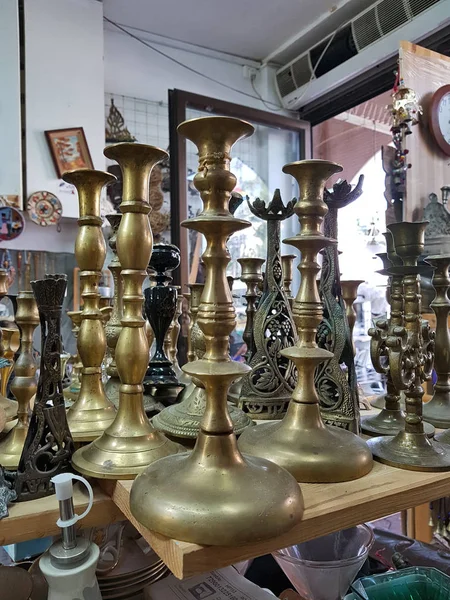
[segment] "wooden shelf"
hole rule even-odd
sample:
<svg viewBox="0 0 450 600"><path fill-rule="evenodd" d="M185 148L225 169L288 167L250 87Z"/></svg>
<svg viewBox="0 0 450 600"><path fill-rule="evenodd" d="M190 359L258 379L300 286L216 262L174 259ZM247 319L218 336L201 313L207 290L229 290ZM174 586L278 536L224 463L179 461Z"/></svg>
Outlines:
<svg viewBox="0 0 450 600"><path fill-rule="evenodd" d="M124 514L140 532L167 565L176 577L180 579L226 566L249 558L253 558L287 546L372 520L446 496L450 496L450 473L424 473L402 470L375 462L372 472L363 478L352 482L332 484L301 484L306 508L303 520L300 524L284 535L264 542L251 544L243 547L226 547L202 546L170 539L148 530L140 525L131 514L129 506L129 497L132 481L102 482L101 485Z"/></svg>
<svg viewBox="0 0 450 600"><path fill-rule="evenodd" d="M53 494L52 496L32 501L15 503L9 507L9 516L0 521L0 546L60 534L60 530L56 524L59 514L58 502ZM86 528L96 526L103 526L116 521L125 520L124 516L111 498L96 485L94 485L94 502L91 511L80 523L81 527ZM83 485L75 484L74 489L74 503L77 514L81 514L88 505L88 495Z"/></svg>

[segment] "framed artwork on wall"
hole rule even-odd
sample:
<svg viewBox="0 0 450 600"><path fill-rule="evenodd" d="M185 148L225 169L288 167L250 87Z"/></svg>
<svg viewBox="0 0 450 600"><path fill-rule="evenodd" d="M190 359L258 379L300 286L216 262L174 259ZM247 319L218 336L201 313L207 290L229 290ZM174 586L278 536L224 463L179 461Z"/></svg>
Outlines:
<svg viewBox="0 0 450 600"><path fill-rule="evenodd" d="M46 137L55 167L58 177L61 178L64 172L84 168L94 168L84 132L82 127L75 128L45 131Z"/></svg>

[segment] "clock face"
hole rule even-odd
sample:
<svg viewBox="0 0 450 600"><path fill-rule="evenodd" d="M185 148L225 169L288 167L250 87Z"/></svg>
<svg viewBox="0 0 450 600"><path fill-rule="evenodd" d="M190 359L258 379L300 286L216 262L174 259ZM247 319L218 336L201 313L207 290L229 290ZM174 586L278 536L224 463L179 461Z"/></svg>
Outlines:
<svg viewBox="0 0 450 600"><path fill-rule="evenodd" d="M450 92L447 92L441 99L438 106L438 122L440 131L446 143L450 145Z"/></svg>

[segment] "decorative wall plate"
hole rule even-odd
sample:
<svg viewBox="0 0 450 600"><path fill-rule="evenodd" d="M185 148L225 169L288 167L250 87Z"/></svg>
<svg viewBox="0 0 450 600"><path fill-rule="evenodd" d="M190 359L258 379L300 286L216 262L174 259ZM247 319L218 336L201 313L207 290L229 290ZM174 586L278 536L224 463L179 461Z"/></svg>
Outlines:
<svg viewBox="0 0 450 600"><path fill-rule="evenodd" d="M46 191L39 191L34 193L28 198L27 205L27 211L31 221L41 226L56 225L59 223L62 215L62 205L58 198L50 192Z"/></svg>
<svg viewBox="0 0 450 600"><path fill-rule="evenodd" d="M0 241L8 241L16 238L24 231L25 223L23 216L20 211L15 208L8 206L2 206L0 209Z"/></svg>

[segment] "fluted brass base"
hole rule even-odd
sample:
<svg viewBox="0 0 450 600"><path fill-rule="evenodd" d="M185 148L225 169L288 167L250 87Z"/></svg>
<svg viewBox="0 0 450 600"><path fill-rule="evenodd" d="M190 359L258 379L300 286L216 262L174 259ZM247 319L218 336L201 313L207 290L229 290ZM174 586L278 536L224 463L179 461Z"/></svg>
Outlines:
<svg viewBox="0 0 450 600"><path fill-rule="evenodd" d="M437 472L450 470L450 448L428 438L422 434L407 433L403 431L394 436L385 436L372 438L367 442L373 454L374 458L380 462L399 468L409 470L429 472Z"/></svg>
<svg viewBox="0 0 450 600"><path fill-rule="evenodd" d="M84 475L98 478L113 479L132 479L154 461L183 450L179 445L169 440L161 433L152 428L141 407L133 405L142 402L142 397L138 397L121 408L112 424L100 437L90 444L81 448L75 452L72 458L72 462L75 468Z"/></svg>
<svg viewBox="0 0 450 600"><path fill-rule="evenodd" d="M446 429L450 428L450 390L447 392L443 391L439 392L435 390L435 392L432 398L429 402L423 404L423 418L436 427L442 429Z"/></svg>
<svg viewBox="0 0 450 600"><path fill-rule="evenodd" d="M442 444L445 444L450 446L450 429L446 429L446 430L436 435L434 439L438 442Z"/></svg>
<svg viewBox="0 0 450 600"><path fill-rule="evenodd" d="M299 487L288 473L273 463L249 456L242 457L238 452L234 435L209 435L202 431L199 435L196 446L191 454L184 453L166 458L151 466L135 480L131 490L130 507L133 515L145 526L161 534L194 543L212 545L237 546L278 536L289 530L301 520L304 508L303 499Z"/></svg>
<svg viewBox="0 0 450 600"><path fill-rule="evenodd" d="M289 471L299 482L310 483L328 483L353 480L368 474L373 466L372 455L366 443L356 435L346 430L331 426L325 426L321 418L319 404L301 403L292 400L285 417L281 422L262 424L245 431L239 441L239 447L242 452L270 460Z"/></svg>
<svg viewBox="0 0 450 600"><path fill-rule="evenodd" d="M370 402L370 404L373 408L384 409L385 407L385 394L383 394L378 396ZM406 406L405 401L403 393L401 393L400 396L400 409L405 412Z"/></svg>
<svg viewBox="0 0 450 600"><path fill-rule="evenodd" d="M205 390L192 383L185 388L181 394L180 403L168 407L152 418L152 424L158 429L165 433L178 438L189 439L196 439L200 430L200 425L206 406ZM254 423L248 415L241 410L234 406L229 404L228 409L233 424L234 434L239 435L249 426L254 425Z"/></svg>
<svg viewBox="0 0 450 600"><path fill-rule="evenodd" d="M77 400L68 410L67 415L67 419L70 431L75 442L89 442L98 438L112 423L116 415L115 407L110 403L105 395L102 383L97 374L83 374L82 391L79 395Z"/></svg>
<svg viewBox="0 0 450 600"><path fill-rule="evenodd" d="M28 428L22 426L19 422L7 435L0 443L0 465L8 469L17 469L20 459L25 441L27 436Z"/></svg>
<svg viewBox="0 0 450 600"><path fill-rule="evenodd" d="M405 414L401 411L384 409L375 415L366 416L361 419L361 428L362 432L368 435L388 435L393 436L405 429ZM434 437L435 431L435 427L429 423L424 422L423 425L425 434L430 438Z"/></svg>
<svg viewBox="0 0 450 600"><path fill-rule="evenodd" d="M16 419L17 418L18 404L16 400L9 399L4 396L0 394L0 408L4 410L6 417L6 421L7 423Z"/></svg>

